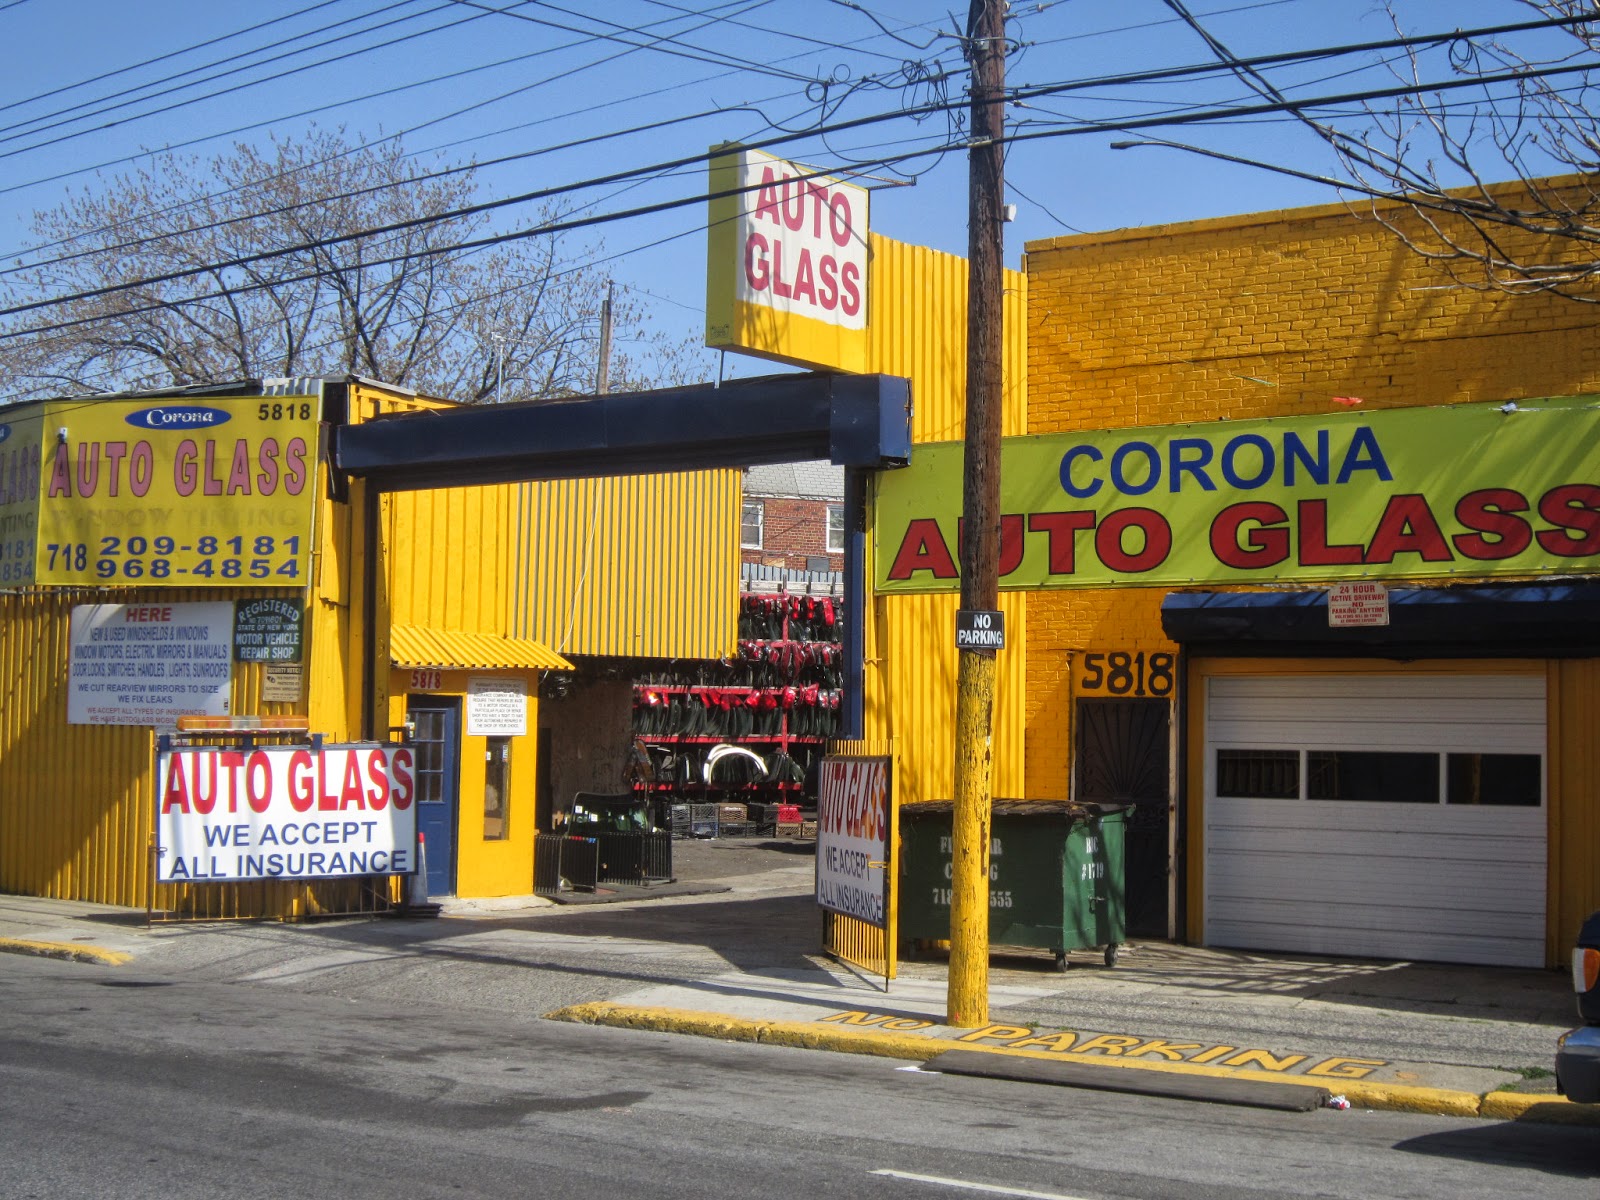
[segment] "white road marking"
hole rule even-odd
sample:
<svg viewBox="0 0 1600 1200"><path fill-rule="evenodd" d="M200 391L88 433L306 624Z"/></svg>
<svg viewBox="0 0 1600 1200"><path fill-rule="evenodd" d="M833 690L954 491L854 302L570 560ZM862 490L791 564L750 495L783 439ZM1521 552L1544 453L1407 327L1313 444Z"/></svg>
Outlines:
<svg viewBox="0 0 1600 1200"><path fill-rule="evenodd" d="M942 1177L910 1173L886 1169L870 1172L875 1175L933 1184L959 1189L998 1195L1029 1198L1033 1200L1083 1200L1080 1198L1058 1193L1050 1193L974 1182Z"/></svg>

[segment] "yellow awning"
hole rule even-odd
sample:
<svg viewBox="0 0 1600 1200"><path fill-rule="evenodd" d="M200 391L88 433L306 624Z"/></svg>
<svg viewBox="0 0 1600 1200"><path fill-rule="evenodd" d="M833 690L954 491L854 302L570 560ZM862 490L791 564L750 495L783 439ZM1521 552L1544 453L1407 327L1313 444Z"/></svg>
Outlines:
<svg viewBox="0 0 1600 1200"><path fill-rule="evenodd" d="M393 666L405 668L475 669L574 669L570 662L540 642L489 634L449 631L395 624L390 631L390 659Z"/></svg>

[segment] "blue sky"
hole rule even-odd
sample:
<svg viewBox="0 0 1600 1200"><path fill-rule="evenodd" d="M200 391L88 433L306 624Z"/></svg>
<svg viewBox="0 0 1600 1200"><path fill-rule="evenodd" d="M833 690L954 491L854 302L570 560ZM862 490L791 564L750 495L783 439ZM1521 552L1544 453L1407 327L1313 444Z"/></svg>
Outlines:
<svg viewBox="0 0 1600 1200"><path fill-rule="evenodd" d="M716 141L749 139L961 96L965 77L951 22L966 5L908 0L550 0L258 0L224 5L211 0L0 0L0 35L10 52L0 92L0 249L10 261L27 242L28 215L139 166L141 153L178 145L204 157L240 141L302 132L311 121L373 138L397 135L425 161L539 154L480 172L483 199L582 181L702 152ZM1026 242L1055 235L1327 202L1338 194L1312 183L1168 149L1111 150L1132 135L1100 130L1016 143L1008 154L1007 177L1019 217L1007 230L1007 262L1015 266ZM1014 4L1008 32L1021 43L1007 67L1010 85L1050 85L1215 61L1211 49L1160 0L1060 0ZM603 252L616 279L646 296L660 328L698 334L703 318L704 206L694 205L567 235L572 249ZM1394 35L1390 16L1372 0L1187 0L1191 13L1239 58L1378 40ZM966 157L954 150L873 168L873 228L902 240L965 253ZM1031 133L1257 99L1238 79L1216 72L1172 82L1091 86L1013 107L1009 119ZM1335 172L1332 154L1289 115L1153 131L1155 135L1314 173ZM877 123L826 137L802 136L772 152L828 168L948 145L955 130L944 115ZM1272 83L1299 101L1394 82L1377 53L1272 68ZM577 213L603 213L690 197L704 189L704 168L693 167L570 192L563 201ZM1538 14L1520 0L1397 0L1405 32L1432 32L1528 19ZM530 209L500 212L496 228L511 229L535 219ZM1424 64L1425 78L1446 78L1448 65L1437 55ZM1349 105L1327 115L1350 124L1357 116Z"/></svg>

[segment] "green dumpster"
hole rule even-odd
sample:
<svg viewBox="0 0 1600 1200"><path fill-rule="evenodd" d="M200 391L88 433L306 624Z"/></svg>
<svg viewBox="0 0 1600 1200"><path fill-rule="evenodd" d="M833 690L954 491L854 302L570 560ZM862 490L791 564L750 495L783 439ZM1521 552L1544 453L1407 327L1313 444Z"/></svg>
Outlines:
<svg viewBox="0 0 1600 1200"><path fill-rule="evenodd" d="M1124 824L1129 806L995 800L991 825L989 937L991 945L1043 948L1054 952L1057 969L1066 970L1068 950L1103 947L1106 965L1114 967L1125 939ZM901 893L899 909L900 941L947 940L950 934L952 803L908 804L901 812Z"/></svg>

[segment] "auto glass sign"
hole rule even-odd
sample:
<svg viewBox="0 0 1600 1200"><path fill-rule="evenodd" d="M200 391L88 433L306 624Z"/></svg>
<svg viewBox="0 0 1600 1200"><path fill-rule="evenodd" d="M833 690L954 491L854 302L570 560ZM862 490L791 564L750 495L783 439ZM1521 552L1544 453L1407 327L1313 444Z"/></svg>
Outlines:
<svg viewBox="0 0 1600 1200"><path fill-rule="evenodd" d="M313 396L270 396L50 402L44 406L37 495L36 583L128 587L304 587L310 560L321 400Z"/></svg>
<svg viewBox="0 0 1600 1200"><path fill-rule="evenodd" d="M1566 397L1515 402L1072 433L1008 439L1002 444L1000 586L1007 588L1139 586L1580 573L1593 571L1600 553L1600 397ZM917 445L909 468L880 475L874 535L878 592L957 590L962 446Z"/></svg>
<svg viewBox="0 0 1600 1200"><path fill-rule="evenodd" d="M787 162L756 150L729 147L711 163L708 251L707 344L815 367L863 370L868 309L868 191L805 165Z"/></svg>

